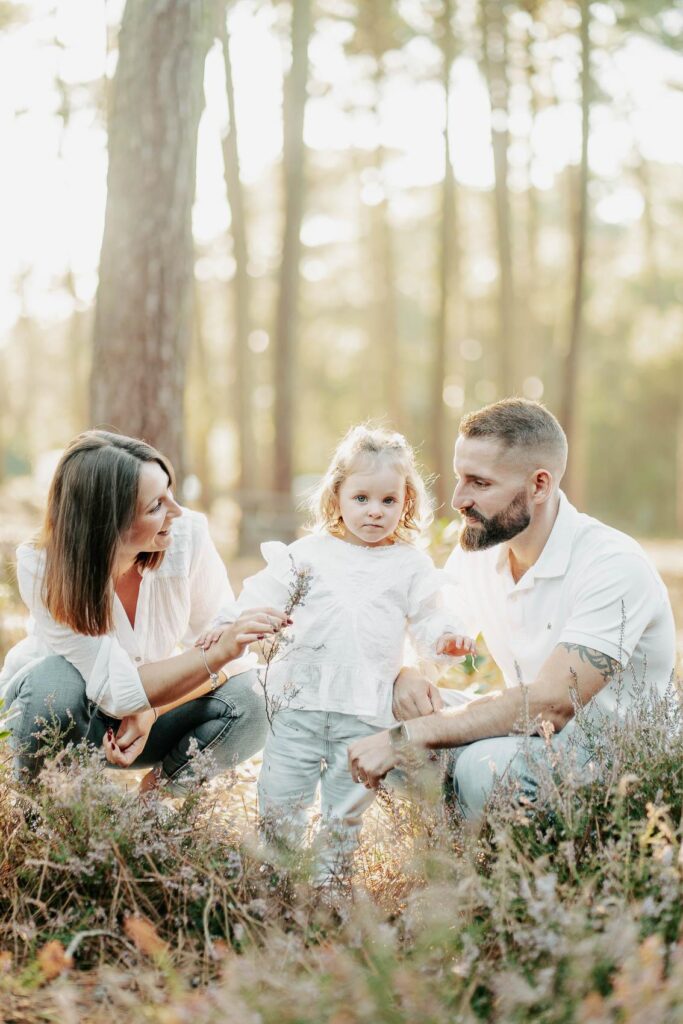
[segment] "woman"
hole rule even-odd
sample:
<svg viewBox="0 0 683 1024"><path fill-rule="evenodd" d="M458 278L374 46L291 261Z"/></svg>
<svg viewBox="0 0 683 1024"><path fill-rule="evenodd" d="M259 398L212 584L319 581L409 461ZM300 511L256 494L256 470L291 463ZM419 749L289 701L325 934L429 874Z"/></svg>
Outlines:
<svg viewBox="0 0 683 1024"><path fill-rule="evenodd" d="M19 546L17 572L21 596L31 613L28 636L10 651L0 676L0 692L6 708L13 704L12 729L18 769L31 778L41 768L41 733L47 720L59 724L64 743L85 738L103 747L108 760L117 766L152 765L141 786L144 791L172 780L178 787L187 771L191 740L201 752L210 750L218 769L230 768L263 747L267 725L263 700L254 690L255 676L251 661L242 657L250 643L278 630L288 622L284 613L268 607L239 615L208 653L196 647L175 654L178 644L191 645L226 601L234 600L225 568L210 538L205 516L180 507L173 497L174 473L169 461L143 441L94 429L76 437L62 456L50 488L44 526L38 542Z"/></svg>

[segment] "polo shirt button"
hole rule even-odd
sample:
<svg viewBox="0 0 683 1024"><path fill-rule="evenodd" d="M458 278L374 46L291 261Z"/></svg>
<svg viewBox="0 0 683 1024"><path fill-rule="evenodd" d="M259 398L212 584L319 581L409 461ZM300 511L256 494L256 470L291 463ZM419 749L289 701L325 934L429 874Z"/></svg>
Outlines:
<svg viewBox="0 0 683 1024"><path fill-rule="evenodd" d="M139 663L140 662L142 661L142 658L138 656L136 656L135 659L135 661Z"/></svg>

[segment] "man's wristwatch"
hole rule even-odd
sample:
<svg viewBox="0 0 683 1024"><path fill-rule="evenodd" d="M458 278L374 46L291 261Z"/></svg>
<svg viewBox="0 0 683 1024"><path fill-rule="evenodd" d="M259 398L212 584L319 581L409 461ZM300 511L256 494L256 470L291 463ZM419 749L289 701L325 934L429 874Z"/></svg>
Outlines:
<svg viewBox="0 0 683 1024"><path fill-rule="evenodd" d="M402 721L388 730L391 744L394 749L400 750L410 743L410 737L406 723Z"/></svg>

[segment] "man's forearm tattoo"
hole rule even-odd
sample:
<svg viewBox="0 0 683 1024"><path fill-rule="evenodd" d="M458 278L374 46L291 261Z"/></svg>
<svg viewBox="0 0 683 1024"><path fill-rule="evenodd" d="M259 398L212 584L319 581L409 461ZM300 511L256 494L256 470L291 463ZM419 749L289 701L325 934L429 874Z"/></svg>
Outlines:
<svg viewBox="0 0 683 1024"><path fill-rule="evenodd" d="M619 672L621 668L619 662L596 650L577 644L563 642L559 644L569 652L578 652L581 661L590 665L598 671L602 676L604 682L607 683L613 679Z"/></svg>

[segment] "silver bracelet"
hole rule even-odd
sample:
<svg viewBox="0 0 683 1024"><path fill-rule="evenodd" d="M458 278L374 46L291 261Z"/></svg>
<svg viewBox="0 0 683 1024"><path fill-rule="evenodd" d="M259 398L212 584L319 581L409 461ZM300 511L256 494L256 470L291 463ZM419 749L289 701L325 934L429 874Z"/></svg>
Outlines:
<svg viewBox="0 0 683 1024"><path fill-rule="evenodd" d="M215 690L221 685L220 674L211 670L207 661L205 649L201 646L202 655L207 674L211 683L211 691Z"/></svg>

